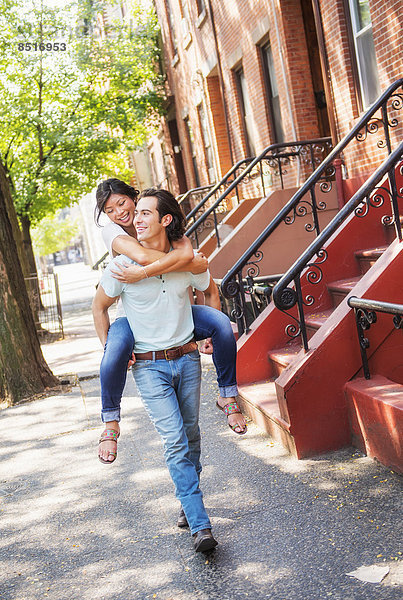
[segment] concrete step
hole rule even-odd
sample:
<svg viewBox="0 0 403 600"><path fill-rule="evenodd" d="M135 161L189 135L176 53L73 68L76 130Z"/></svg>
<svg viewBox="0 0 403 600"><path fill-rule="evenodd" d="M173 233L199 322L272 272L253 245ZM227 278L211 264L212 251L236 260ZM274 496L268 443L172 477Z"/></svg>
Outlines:
<svg viewBox="0 0 403 600"><path fill-rule="evenodd" d="M300 351L302 347L301 343L298 337L298 340L292 340L285 346L281 348L277 348L269 351L268 356L270 362L273 370L273 374L277 376L291 363L293 359Z"/></svg>
<svg viewBox="0 0 403 600"><path fill-rule="evenodd" d="M321 310L306 316L305 319L308 338L309 340L314 334L324 323L328 319L332 313L334 309Z"/></svg>
<svg viewBox="0 0 403 600"><path fill-rule="evenodd" d="M353 445L357 447L371 457L401 473L403 472L403 385L394 382L380 375L375 375L369 380L358 378L347 383L345 387L351 431Z"/></svg>
<svg viewBox="0 0 403 600"><path fill-rule="evenodd" d="M278 402L275 384L273 380L266 380L257 382L253 384L247 384L239 386L239 398L241 407L244 413L269 434L274 439L286 447L293 454L295 446L293 439L290 433L290 426L288 422L282 418Z"/></svg>
<svg viewBox="0 0 403 600"><path fill-rule="evenodd" d="M373 265L383 253L386 250L387 246L365 250L360 250L355 252L355 257L359 262L361 271L364 275Z"/></svg>
<svg viewBox="0 0 403 600"><path fill-rule="evenodd" d="M332 297L333 301L335 307L339 305L360 280L362 276L358 276L329 283L327 287Z"/></svg>

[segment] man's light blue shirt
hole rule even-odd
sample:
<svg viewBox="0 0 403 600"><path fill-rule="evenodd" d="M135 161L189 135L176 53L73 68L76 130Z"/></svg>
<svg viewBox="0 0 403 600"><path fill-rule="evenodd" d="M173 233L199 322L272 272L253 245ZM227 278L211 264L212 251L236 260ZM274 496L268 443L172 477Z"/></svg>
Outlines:
<svg viewBox="0 0 403 600"><path fill-rule="evenodd" d="M111 262L103 273L100 284L108 297L121 297L124 309L135 339L134 352L140 353L165 349L182 345L191 340L193 336L194 327L188 290L190 286L202 291L208 288L210 280L210 271L196 275L189 272L173 272L144 279L133 284L122 283L113 277L110 269L114 262L118 263L127 262L134 265L138 263L121 254Z"/></svg>

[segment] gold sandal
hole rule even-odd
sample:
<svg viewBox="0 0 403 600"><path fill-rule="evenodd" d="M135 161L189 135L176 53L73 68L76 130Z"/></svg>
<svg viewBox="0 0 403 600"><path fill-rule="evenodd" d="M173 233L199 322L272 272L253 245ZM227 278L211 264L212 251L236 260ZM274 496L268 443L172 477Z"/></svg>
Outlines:
<svg viewBox="0 0 403 600"><path fill-rule="evenodd" d="M117 441L120 435L118 431L111 429L105 429L101 435L99 442L99 444L105 441L113 441L117 443ZM116 452L109 452L107 457L114 456L113 460L106 460L102 458L102 457L98 455L99 460L104 464L112 464L116 460L117 454L117 446L116 447Z"/></svg>
<svg viewBox="0 0 403 600"><path fill-rule="evenodd" d="M220 405L217 400L216 404L219 409L224 412L227 417L233 414L237 413L242 414L238 404L236 401L229 403L222 407ZM244 435L247 431L247 426L246 423L242 431L237 431L236 428L241 428L241 425L237 424L233 426L228 422L228 425L233 431L239 435Z"/></svg>

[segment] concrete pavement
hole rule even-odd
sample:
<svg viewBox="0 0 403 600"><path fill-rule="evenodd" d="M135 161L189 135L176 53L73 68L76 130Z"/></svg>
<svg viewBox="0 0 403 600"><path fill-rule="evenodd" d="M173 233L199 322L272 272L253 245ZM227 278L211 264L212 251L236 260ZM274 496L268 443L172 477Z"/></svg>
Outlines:
<svg viewBox="0 0 403 600"><path fill-rule="evenodd" d="M55 373L74 383L59 393L20 404L1 411L0 516L1 600L35 600L48 597L53 600L160 600L254 599L293 600L397 600L403 597L401 559L400 477L351 448L305 461L296 461L251 423L247 436L236 436L226 425L224 415L215 409L215 373L209 360L204 360L201 417L203 456L202 488L219 546L212 555L194 554L189 533L175 526L179 505L163 460L161 443L142 407L130 373L123 402L122 430L116 463L106 466L97 461L96 446L101 429L99 418L100 397L98 373L101 349L95 336L89 308L97 276L81 264L59 268L66 340L43 346L45 357ZM390 571L380 584L364 583L346 574L362 566L382 565Z"/></svg>

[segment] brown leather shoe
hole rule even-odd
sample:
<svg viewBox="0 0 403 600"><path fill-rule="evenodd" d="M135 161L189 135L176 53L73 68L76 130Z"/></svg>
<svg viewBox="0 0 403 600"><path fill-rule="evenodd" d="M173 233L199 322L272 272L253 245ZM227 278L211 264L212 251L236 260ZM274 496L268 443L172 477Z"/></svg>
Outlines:
<svg viewBox="0 0 403 600"><path fill-rule="evenodd" d="M181 528L189 527L189 525L185 514L183 508L182 508L179 515L177 522L177 526Z"/></svg>
<svg viewBox="0 0 403 600"><path fill-rule="evenodd" d="M210 529L203 529L193 534L194 540L194 548L196 552L205 552L211 550L216 547L218 543L213 536Z"/></svg>

